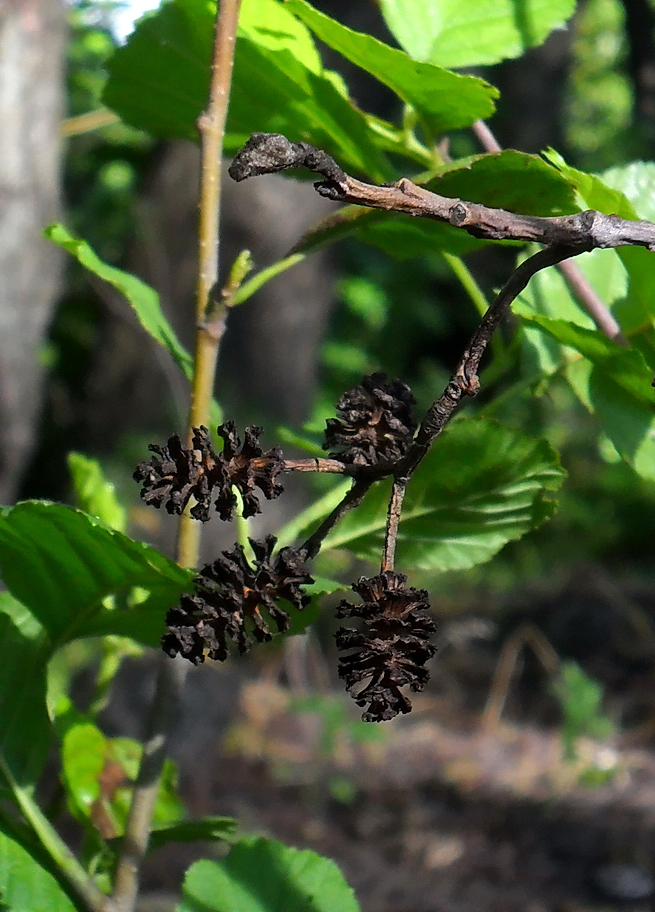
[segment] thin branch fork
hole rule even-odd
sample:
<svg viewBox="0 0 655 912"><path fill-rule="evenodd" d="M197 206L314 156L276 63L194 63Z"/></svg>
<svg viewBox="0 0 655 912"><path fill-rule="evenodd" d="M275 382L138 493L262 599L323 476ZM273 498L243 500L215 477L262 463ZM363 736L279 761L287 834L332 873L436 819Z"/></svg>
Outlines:
<svg viewBox="0 0 655 912"><path fill-rule="evenodd" d="M351 177L325 152L305 142L293 143L280 134L254 133L233 160L228 172L234 180L239 181L255 176L293 168L306 168L323 176L325 180L315 184L316 191L327 199L432 219L463 229L476 238L491 240L518 240L571 248L572 255L600 248L615 248L621 246L642 246L655 251L655 224L645 221L632 221L590 210L562 217L541 217L517 214L454 198L443 197L404 178L389 186L370 185Z"/></svg>
<svg viewBox="0 0 655 912"><path fill-rule="evenodd" d="M395 469L395 477L411 476L427 453L431 445L450 419L464 396L475 396L480 388L478 374L480 363L494 332L513 301L527 285L530 279L540 270L556 264L574 255L575 249L568 247L553 246L545 248L520 264L500 291L477 327L443 393L430 407L407 454Z"/></svg>
<svg viewBox="0 0 655 912"><path fill-rule="evenodd" d="M392 570L403 499L408 481L465 396L475 396L479 389L478 372L481 360L497 327L513 301L538 271L593 249L637 245L655 251L655 224L645 221L632 221L590 210L564 217L540 217L523 215L438 195L404 178L389 186L376 186L352 178L325 152L307 143L293 143L281 134L254 133L235 157L229 169L230 176L236 181L293 168L306 168L326 178L314 185L317 192L328 199L431 219L461 228L476 238L495 240L516 240L540 243L546 246L516 268L487 311L473 335L443 393L429 408L406 455L394 464L349 467L355 483L341 502L301 547L309 560L317 554L326 535L347 512L357 506L375 480L392 474L394 483L389 506L381 570ZM286 470L334 471L328 460L316 459L311 468L287 463Z"/></svg>
<svg viewBox="0 0 655 912"><path fill-rule="evenodd" d="M574 262L560 262L556 267L565 280L578 302L589 315L602 333L623 347L628 347L628 341L622 332L620 326L609 309L586 278L578 265ZM484 149L489 152L498 153L503 151L491 129L484 121L478 120L472 125L471 129Z"/></svg>

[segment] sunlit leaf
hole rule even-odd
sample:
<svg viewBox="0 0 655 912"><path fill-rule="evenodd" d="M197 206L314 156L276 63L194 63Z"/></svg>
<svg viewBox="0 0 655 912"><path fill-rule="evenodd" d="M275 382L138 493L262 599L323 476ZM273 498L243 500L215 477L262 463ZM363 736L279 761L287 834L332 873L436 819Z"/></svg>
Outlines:
<svg viewBox="0 0 655 912"><path fill-rule="evenodd" d="M498 94L497 90L483 80L470 76L460 76L433 64L417 62L403 52L388 46L367 34L354 31L316 10L304 0L287 0L286 6L310 28L319 39L390 88L406 103L412 106L435 133L468 126L476 120L489 117L494 109L494 101Z"/></svg>
<svg viewBox="0 0 655 912"><path fill-rule="evenodd" d="M226 859L221 861L201 860L192 865L185 877L182 902L176 907L176 912L246 912L342 912L359 912L359 906L350 887L334 862L308 850L300 851L273 840L256 837L241 840L233 846Z"/></svg>
<svg viewBox="0 0 655 912"><path fill-rule="evenodd" d="M629 335L653 324L655 320L655 295L653 291L653 253L641 246L618 247L615 252L622 262L628 277L628 288L624 300L614 306L614 312L624 332ZM594 175L569 167L560 156L551 150L547 156L575 188L582 208L594 209L607 214L615 214L630 221L649 216L641 216L633 204L620 189L621 184L634 191L636 184L635 171L621 179L616 170L608 172L612 185L601 176ZM648 180L651 174L648 170L643 172L646 186L643 194L636 194L635 200L645 214L651 211L644 199L648 191ZM600 288L601 296L605 300L604 290Z"/></svg>
<svg viewBox="0 0 655 912"><path fill-rule="evenodd" d="M338 75L324 70L308 30L277 0L244 0L240 17L225 148L227 152L236 151L254 131L285 133L293 141L304 140L331 151L347 169L385 181L392 172L384 154L377 147L374 134L362 112L355 107ZM207 104L215 6L207 0L172 0L161 7L157 13L141 21L125 46L118 49L108 65L109 77L103 101L130 124L159 136L198 139L196 120Z"/></svg>
<svg viewBox="0 0 655 912"><path fill-rule="evenodd" d="M519 57L529 48L542 43L553 29L563 26L575 11L575 0L454 0L380 0L381 9L388 27L401 46L415 59L455 68L497 63L504 59Z"/></svg>
<svg viewBox="0 0 655 912"><path fill-rule="evenodd" d="M127 525L127 513L118 500L114 485L106 478L98 461L77 453L70 452L67 457L68 465L73 481L73 485L80 508L84 511L98 517L110 527L121 532L125 532Z"/></svg>
<svg viewBox="0 0 655 912"><path fill-rule="evenodd" d="M588 409L596 414L605 433L621 456L643 477L651 480L655 480L655 390L652 385L652 371L639 351L623 349L603 336L599 331L581 327L569 322L533 315L525 320L557 341L585 357L570 361L567 367L567 376L574 390Z"/></svg>

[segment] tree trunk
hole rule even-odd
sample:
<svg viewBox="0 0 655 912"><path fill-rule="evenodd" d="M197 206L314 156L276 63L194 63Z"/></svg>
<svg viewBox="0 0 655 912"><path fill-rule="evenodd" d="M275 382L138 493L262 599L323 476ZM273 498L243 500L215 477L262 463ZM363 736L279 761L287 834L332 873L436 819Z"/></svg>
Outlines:
<svg viewBox="0 0 655 912"><path fill-rule="evenodd" d="M41 398L42 368L41 350L47 326L59 290L62 258L59 251L42 237L42 228L60 215L60 124L63 111L64 87L63 71L66 18L65 4L54 0L0 0L0 203L0 453L0 504L13 500L32 446Z"/></svg>

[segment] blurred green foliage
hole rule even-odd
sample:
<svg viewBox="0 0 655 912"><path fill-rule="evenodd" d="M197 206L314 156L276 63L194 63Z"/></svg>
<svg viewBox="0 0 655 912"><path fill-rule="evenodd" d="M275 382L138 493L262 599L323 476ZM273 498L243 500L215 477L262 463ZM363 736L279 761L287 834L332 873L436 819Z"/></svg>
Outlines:
<svg viewBox="0 0 655 912"><path fill-rule="evenodd" d="M582 5L577 16L573 40L568 103L565 109L565 130L566 140L579 166L591 170L603 168L629 157L634 157L634 140L631 135L632 119L633 89L625 69L627 45L624 29L624 10L619 0L590 0Z"/></svg>
<svg viewBox="0 0 655 912"><path fill-rule="evenodd" d="M97 248L102 257L113 264L120 260L135 229L134 208L140 184L151 163L155 143L151 137L118 121L98 130L73 136L69 139L65 165L65 188L69 225ZM106 64L116 49L116 41L111 28L112 16L120 4L114 0L81 0L70 7L70 34L67 75L69 106L68 117L74 117L102 108L101 96L107 79Z"/></svg>
<svg viewBox="0 0 655 912"><path fill-rule="evenodd" d="M649 533L655 514L655 492L616 457L616 451L572 393L567 383L557 376L542 390L533 385L521 341L509 326L498 342L494 360L486 368L483 393L466 407L546 438L560 449L569 474L558 514L547 526L510 545L489 566L468 572L473 582L483 574L487 584L505 587L518 579L549 572L549 567L593 559L637 573L647 567ZM437 252L419 259L396 261L370 246L351 240L340 246L342 274L337 291L339 303L322 351L322 381L307 430L319 435L342 390L356 384L364 373L382 368L410 383L422 408L441 389L478 316L475 307L443 256ZM643 131L634 121L632 85L625 65L628 53L623 8L619 0L590 0L581 4L571 25L573 36L567 100L563 114L569 158L576 166L594 169L619 163L638 152ZM108 262L119 263L134 228L134 208L157 147L151 138L121 123L69 140L66 185L71 212L70 223ZM70 115L77 115L98 108L106 79L105 65L115 45L109 22L116 3L99 0L82 0L71 7L71 40L69 54ZM90 300L79 293L79 287L63 304L53 330L55 369L74 390L98 336L98 314ZM513 250L498 250L473 256L467 261L489 297L512 262ZM490 66L483 72L492 84L495 70ZM327 479L317 479L319 489Z"/></svg>
<svg viewBox="0 0 655 912"><path fill-rule="evenodd" d="M566 662L562 664L559 676L553 687L554 692L559 701L562 713L561 736L564 759L571 762L580 759L580 743L582 738L605 741L615 733L615 727L612 721L603 710L604 693L601 685L583 671L579 665L574 662ZM612 779L616 771L613 754L610 750L605 757L602 753L592 758L584 758L584 767L579 774L581 783L592 787L604 784Z"/></svg>

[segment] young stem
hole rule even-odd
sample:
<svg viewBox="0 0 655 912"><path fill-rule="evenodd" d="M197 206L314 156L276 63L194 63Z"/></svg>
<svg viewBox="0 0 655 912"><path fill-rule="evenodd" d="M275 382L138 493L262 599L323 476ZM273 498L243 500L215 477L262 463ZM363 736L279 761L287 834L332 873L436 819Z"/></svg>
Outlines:
<svg viewBox="0 0 655 912"><path fill-rule="evenodd" d="M197 325L194 374L188 425L188 442L191 444L192 428L208 424L218 350L225 323L225 308L217 305L218 260L221 192L221 162L231 83L237 29L241 0L221 0L217 13L208 107L198 120L201 143L201 169L199 215L199 264L196 307ZM180 698L188 663L162 656L156 690L151 710L141 763L117 866L113 892L108 908L113 912L133 912L138 895L141 866L146 853L172 719ZM178 564L189 568L197 566L200 540L197 527L187 510L180 519L177 547Z"/></svg>
<svg viewBox="0 0 655 912"><path fill-rule="evenodd" d="M238 21L241 0L222 0L218 8L215 27L214 46L208 107L197 122L201 145L201 165L199 211L199 263L196 302L197 331L196 336L194 378L192 384L187 443L191 444L192 428L207 425L219 347L225 324L225 311L215 307L210 326L205 322L217 290L220 218L222 152L228 108ZM197 565L200 540L199 525L191 518L188 509L180 519L177 548L180 566L193 567Z"/></svg>
<svg viewBox="0 0 655 912"><path fill-rule="evenodd" d="M106 897L101 893L80 863L64 842L27 791L18 784L4 759L0 754L0 771L21 811L46 851L76 895L91 912L105 912Z"/></svg>

